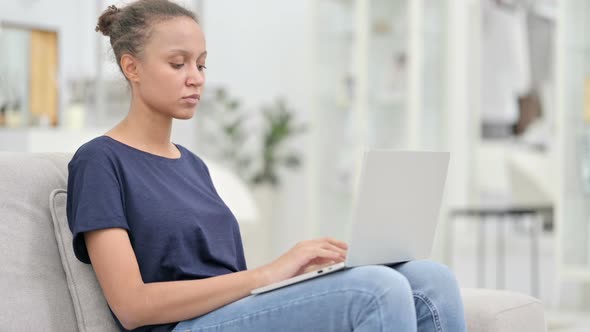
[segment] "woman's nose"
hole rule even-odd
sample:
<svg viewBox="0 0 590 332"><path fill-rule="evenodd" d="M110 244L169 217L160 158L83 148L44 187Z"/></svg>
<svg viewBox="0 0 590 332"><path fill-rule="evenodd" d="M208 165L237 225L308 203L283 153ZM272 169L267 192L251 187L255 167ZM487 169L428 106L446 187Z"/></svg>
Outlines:
<svg viewBox="0 0 590 332"><path fill-rule="evenodd" d="M191 85L198 86L202 85L205 81L204 72L199 70L196 66L190 71L188 78L187 76L187 85Z"/></svg>

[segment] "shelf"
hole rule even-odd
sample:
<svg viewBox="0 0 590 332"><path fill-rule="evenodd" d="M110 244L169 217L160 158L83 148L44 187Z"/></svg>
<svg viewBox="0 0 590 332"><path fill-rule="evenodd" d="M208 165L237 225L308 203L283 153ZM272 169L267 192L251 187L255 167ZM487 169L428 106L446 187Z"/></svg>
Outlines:
<svg viewBox="0 0 590 332"><path fill-rule="evenodd" d="M447 54L444 48L447 2L443 1L435 5L424 8L433 19L424 19L411 0L392 1L388 0L324 0L314 2L311 27L313 34L312 51L314 82L311 105L315 133L310 142L310 167L313 205L310 210L310 224L316 235L323 234L343 235L342 220L346 218L351 202L358 146L369 146L385 148L409 149L411 134L416 136L415 142L439 140L445 130L443 121L424 110L439 109L444 101L434 92L443 91L445 82L439 65L446 65L439 55ZM421 63L410 62L410 53ZM415 70L423 65L425 71ZM414 15L410 15L410 8L414 8ZM410 89L411 82L416 84Z"/></svg>
<svg viewBox="0 0 590 332"><path fill-rule="evenodd" d="M558 261L556 274L559 279L574 281L581 283L590 283L590 211L588 207L589 196L584 192L582 165L582 138L588 134L589 123L584 121L584 96L585 82L590 74L590 41L585 33L590 12L587 0L560 1L557 7L558 13L556 23L556 84L557 96L555 113L557 126L555 147L558 182L555 222L561 226L556 228L556 260Z"/></svg>
<svg viewBox="0 0 590 332"><path fill-rule="evenodd" d="M589 53L590 51L590 43L586 42L568 40L562 43L563 47L567 48L568 52L574 52Z"/></svg>
<svg viewBox="0 0 590 332"><path fill-rule="evenodd" d="M579 281L590 282L590 265L566 265L561 267L561 275L563 278L579 280Z"/></svg>

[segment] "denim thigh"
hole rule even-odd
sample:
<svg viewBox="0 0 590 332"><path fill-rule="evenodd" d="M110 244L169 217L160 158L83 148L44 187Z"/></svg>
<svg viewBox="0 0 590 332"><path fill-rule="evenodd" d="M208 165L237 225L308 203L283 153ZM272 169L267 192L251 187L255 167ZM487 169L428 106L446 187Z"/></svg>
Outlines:
<svg viewBox="0 0 590 332"><path fill-rule="evenodd" d="M416 332L416 326L414 302L410 285L405 277L394 269L384 266L363 266L337 272L269 292L244 298L201 316L180 322L173 331L276 331L390 331Z"/></svg>

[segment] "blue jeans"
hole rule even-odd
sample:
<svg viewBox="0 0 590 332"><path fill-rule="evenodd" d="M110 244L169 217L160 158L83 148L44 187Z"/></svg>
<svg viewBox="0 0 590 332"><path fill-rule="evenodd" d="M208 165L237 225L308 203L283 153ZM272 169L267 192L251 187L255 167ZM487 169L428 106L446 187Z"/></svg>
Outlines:
<svg viewBox="0 0 590 332"><path fill-rule="evenodd" d="M430 261L414 261L390 266L363 266L337 272L266 293L241 299L202 316L178 323L173 332L193 331L366 331L373 332L380 331L461 332L466 331L462 301L457 283L452 273L446 266Z"/></svg>

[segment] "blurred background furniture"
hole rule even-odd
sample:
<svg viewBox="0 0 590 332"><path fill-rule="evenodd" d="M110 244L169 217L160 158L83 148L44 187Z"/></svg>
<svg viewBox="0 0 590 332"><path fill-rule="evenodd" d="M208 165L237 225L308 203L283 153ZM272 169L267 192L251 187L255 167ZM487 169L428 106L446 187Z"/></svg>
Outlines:
<svg viewBox="0 0 590 332"><path fill-rule="evenodd" d="M478 223L478 235L476 261L474 265L477 270L477 287L486 287L486 264L488 256L486 252L486 240L490 237L487 233L486 222L495 222L496 229L496 250L495 254L496 262L496 280L495 289L504 289L506 282L506 224L515 224L527 219L534 221L528 231L530 238L529 266L530 294L538 298L540 285L539 278L541 273L540 268L539 245L541 232L547 216L553 214L553 208L551 204L545 205L531 206L513 204L509 205L478 205L450 208L448 219L446 226L447 241L448 245L447 264L452 267L454 233L453 226L456 219L466 219Z"/></svg>

